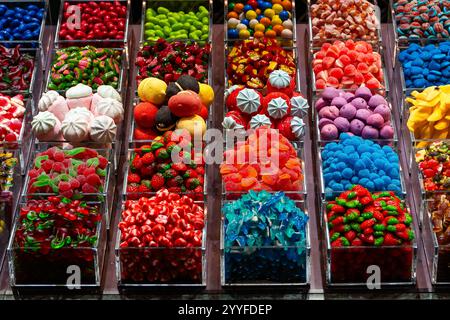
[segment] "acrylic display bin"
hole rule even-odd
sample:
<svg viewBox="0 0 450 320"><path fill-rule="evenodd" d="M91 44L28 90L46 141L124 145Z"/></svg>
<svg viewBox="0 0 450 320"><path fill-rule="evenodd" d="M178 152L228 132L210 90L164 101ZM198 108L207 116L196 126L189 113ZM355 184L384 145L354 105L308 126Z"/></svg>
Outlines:
<svg viewBox="0 0 450 320"><path fill-rule="evenodd" d="M221 238L221 283L223 287L270 287L274 286L299 287L305 287L309 285L310 277L310 247L309 224L308 222L305 228L305 243L294 246L272 246L254 247L250 246L240 247L236 246L228 247L225 246L225 219L222 215ZM297 207L301 209L308 215L304 201L296 201ZM278 260L270 259L274 256L278 256Z"/></svg>
<svg viewBox="0 0 450 320"><path fill-rule="evenodd" d="M100 155L106 158L109 162L107 167L103 185L103 190L95 193L82 193L82 200L87 201L100 202L104 204L105 222L106 222L105 226L109 229L114 202L113 202L115 183L115 177L113 167L114 155L111 149L99 149L94 145L90 147ZM28 172L33 168L35 159L38 153L45 151L52 147L59 147L65 149L71 149L71 146L63 143L37 143L35 149L30 156L27 172ZM45 199L51 196L56 196L56 193L31 193L28 191L30 178L28 174L25 177L21 195L21 202L25 203L29 199ZM85 144L82 146L88 148L90 145Z"/></svg>
<svg viewBox="0 0 450 320"><path fill-rule="evenodd" d="M366 246L332 247L331 244L326 219L326 211L322 209L322 224L324 233L326 248L326 285L330 287L364 287L370 289L371 285L378 285L382 288L386 287L407 286L414 286L416 282L417 248L417 235L413 225L412 229L415 235L415 239L409 245L387 246ZM325 202L321 206L325 209Z"/></svg>
<svg viewBox="0 0 450 320"><path fill-rule="evenodd" d="M300 159L301 165L301 170L303 174L303 180L301 186L299 190L292 190L288 191L278 190L269 191L273 193L280 191L284 192L286 195L288 197L295 201L306 201L307 195L308 197L306 182L308 177L305 177L311 173L305 171L305 151L304 146L302 142L290 142L293 146L297 153L297 157ZM222 202L226 201L235 200L248 193L248 191L234 191L226 190L225 184L222 180ZM224 150L229 150L234 148L234 144L230 141L224 144ZM228 160L225 158L221 160L223 164L235 164L232 159ZM251 160L250 163L254 163L256 161L256 157L255 160L251 159L246 160Z"/></svg>
<svg viewBox="0 0 450 320"><path fill-rule="evenodd" d="M39 35L37 39L23 40L0 40L0 45L4 45L11 48L19 44L23 48L42 48L43 37L45 25L46 24L47 12L49 8L49 0L23 0L15 1L1 0L0 5L6 5L9 7L18 7L18 6L22 7L30 5L35 5L39 7L44 8L43 16L40 25L40 30Z"/></svg>
<svg viewBox="0 0 450 320"><path fill-rule="evenodd" d="M292 53L296 68L296 78L295 76L296 83L295 90L299 92L301 91L300 77L299 62L299 58L300 56L299 51L297 47L288 46L286 47L281 47L285 50ZM231 84L228 75L227 71L228 67L228 63L227 59L228 55L234 46L235 45L239 44L239 41L236 41L232 42L225 42L225 61L224 76L225 80L224 85L225 83L225 89L226 89L232 86L234 84ZM256 89L254 89L263 93L266 91L264 89L266 85L264 83L264 88L260 88ZM243 86L247 87L246 85Z"/></svg>
<svg viewBox="0 0 450 320"><path fill-rule="evenodd" d="M125 49L119 48L105 48L108 49L115 50L121 52L121 66L119 74L118 85L115 89L122 95L122 99L126 96L126 92L127 88L126 85L127 71L129 67L128 50L126 47ZM48 87L51 82L52 70L53 65L57 62L56 57L56 51L62 50L66 48L57 49L53 48L50 53L49 51L49 56L51 56L51 63L46 76L45 87L43 88L43 92L46 92L50 90ZM63 90L55 90L60 94L65 96L67 89Z"/></svg>
<svg viewBox="0 0 450 320"><path fill-rule="evenodd" d="M209 13L208 17L209 21L209 29L208 38L205 40L201 40L177 38L171 39L171 41L175 40L180 41L191 41L204 42L210 43L212 40L212 31L213 23L212 19L213 7L213 0L181 0L177 1L165 0L144 0L142 4L141 30L140 41L141 46L147 43L152 43L152 41L148 41L145 37L145 24L148 23L146 17L146 10L150 8L154 9L156 11L158 7L163 7L173 12L175 11L194 12L198 10L199 6L203 6L207 9ZM165 34L165 38L169 37Z"/></svg>
<svg viewBox="0 0 450 320"><path fill-rule="evenodd" d="M101 48L124 48L127 46L129 34L129 26L131 6L131 0L101 0L107 2L119 2L123 5L126 5L127 9L124 33L124 39L91 39L79 40L81 39L66 40L60 39L59 34L63 23L64 15L64 7L65 3L69 3L71 5L75 5L88 2L92 0L61 0L60 7L56 32L55 39L54 43L56 48L63 48L73 46L83 46L90 45ZM100 17L101 19L104 17Z"/></svg>
<svg viewBox="0 0 450 320"><path fill-rule="evenodd" d="M376 32L376 39L366 40L359 38L343 38L345 37L337 38L328 38L324 39L316 38L313 29L313 25L312 21L313 19L311 6L317 3L317 0L308 0L308 36L309 44L310 48L320 48L323 43L329 42L333 42L337 40L345 41L350 39L354 41L363 41L375 44L381 45L383 41L382 37L381 28L381 21L378 21ZM369 2L374 6L375 14L380 19L380 9L378 5L378 0L367 0L363 2Z"/></svg>
<svg viewBox="0 0 450 320"><path fill-rule="evenodd" d="M388 73L386 67L385 59L384 55L385 53L383 47L377 44L372 44L373 51L379 53L381 56L383 75L383 80L379 83L383 86L375 89L371 89L372 93L377 94L384 96L388 96L390 89L388 78ZM310 48L308 56L308 62L310 67L311 81L311 90L313 95L319 95L325 89L320 89L316 88L316 77L314 73L313 68L314 54L320 51L320 47L318 48ZM356 90L353 88L345 88L341 90L352 92ZM331 43L328 40L327 43Z"/></svg>
<svg viewBox="0 0 450 320"><path fill-rule="evenodd" d="M291 14L291 18L293 27L292 32L292 39L283 38L277 35L275 39L284 46L289 47L295 47L297 43L296 19L295 1L292 1L292 9L288 12ZM246 4L248 1L226 0L224 2L224 28L225 42L230 44L243 39L236 38L238 39L229 38L228 33L228 29L227 20L228 22L227 16L229 12L228 9L229 3L238 3L238 2ZM248 39L251 40L255 38L251 35ZM268 2L271 3L272 1Z"/></svg>
<svg viewBox="0 0 450 320"><path fill-rule="evenodd" d="M103 219L98 223L96 233L97 239L96 244L89 247L65 248L55 249L49 248L49 250L44 252L36 251L27 251L26 248L19 247L15 240L19 219L18 221L19 211L16 215L16 219L14 227L12 231L8 247L8 253L10 284L12 288L63 288L74 285L69 277L79 271L80 288L84 289L91 288L98 288L101 284L107 238L105 225L106 223L103 204L96 202L90 202L89 204L97 206ZM18 207L18 211L27 204L22 203Z"/></svg>
<svg viewBox="0 0 450 320"><path fill-rule="evenodd" d="M205 202L194 202L204 207L205 213L205 225L202 234L202 247L121 247L121 231L117 230L117 235L115 247L115 258L116 274L118 281L118 286L122 288L138 289L141 288L155 288L155 289L184 287L182 288L201 288L206 286L206 237L207 215ZM177 276L169 281L162 281L157 277L162 277L161 272L165 272L171 275L178 272ZM124 195L121 209L121 213L124 208L127 195ZM181 266L183 262L189 264L191 269L187 269ZM142 196L151 197L151 195L142 194Z"/></svg>

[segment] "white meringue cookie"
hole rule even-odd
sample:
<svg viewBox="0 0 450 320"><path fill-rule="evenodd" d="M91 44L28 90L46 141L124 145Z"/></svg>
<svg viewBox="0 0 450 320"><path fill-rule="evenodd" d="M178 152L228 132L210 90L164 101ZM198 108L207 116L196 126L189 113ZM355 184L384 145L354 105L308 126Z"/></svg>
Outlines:
<svg viewBox="0 0 450 320"><path fill-rule="evenodd" d="M92 89L92 88L86 85L80 83L75 86L70 88L66 91L66 98L71 99L78 99L90 96L93 94Z"/></svg>
<svg viewBox="0 0 450 320"><path fill-rule="evenodd" d="M39 101L38 106L39 111L47 111L49 107L53 104L59 96L60 96L58 92L53 90L51 90L49 91L44 93L41 97Z"/></svg>
<svg viewBox="0 0 450 320"><path fill-rule="evenodd" d="M239 92L236 99L237 103L237 106L242 112L250 114L257 112L261 104L260 96L258 94L254 89L250 89L246 88Z"/></svg>
<svg viewBox="0 0 450 320"><path fill-rule="evenodd" d="M279 97L271 100L268 104L267 111L270 117L274 119L280 119L284 117L288 112L288 108L289 108L286 102L283 98Z"/></svg>
<svg viewBox="0 0 450 320"><path fill-rule="evenodd" d="M72 115L71 117L67 117L62 123L62 132L64 139L70 142L81 142L87 140L89 136L89 122L87 122L85 118L81 115L76 116Z"/></svg>
<svg viewBox="0 0 450 320"><path fill-rule="evenodd" d="M57 117L52 113L48 111L40 112L33 118L31 124L33 132L40 141L57 141L61 138L60 134L61 128L61 124Z"/></svg>
<svg viewBox="0 0 450 320"><path fill-rule="evenodd" d="M270 84L274 87L280 89L289 87L291 80L291 78L288 73L282 70L276 70L272 72L271 72L268 79Z"/></svg>
<svg viewBox="0 0 450 320"><path fill-rule="evenodd" d="M272 123L271 122L269 118L266 115L262 114L258 114L254 116L253 116L249 123L250 128L255 129L263 126L267 126L270 127Z"/></svg>
<svg viewBox="0 0 450 320"><path fill-rule="evenodd" d="M115 140L117 131L117 127L112 118L105 115L96 116L91 123L90 132L91 139L95 142L104 144L111 143Z"/></svg>
<svg viewBox="0 0 450 320"><path fill-rule="evenodd" d="M73 117L77 118L80 117L84 118L87 123L91 122L94 117L94 115L87 109L83 107L80 107L72 109L66 114L65 119L68 119Z"/></svg>
<svg viewBox="0 0 450 320"><path fill-rule="evenodd" d="M97 88L97 94L101 96L103 98L111 98L117 100L118 102L122 102L122 100L121 96L117 90L113 87L109 85L102 85Z"/></svg>
<svg viewBox="0 0 450 320"><path fill-rule="evenodd" d="M291 127L293 134L294 132L295 137L299 139L305 135L305 125L304 121L300 118L296 116L295 115L291 121Z"/></svg>
<svg viewBox="0 0 450 320"><path fill-rule="evenodd" d="M226 129L243 129L244 127L236 122L232 117L226 116L228 117L225 117L222 123L223 128Z"/></svg>
<svg viewBox="0 0 450 320"><path fill-rule="evenodd" d="M95 116L101 115L105 115L113 119L116 124L122 121L123 119L124 111L122 103L112 98L100 98L100 99L93 108L92 111Z"/></svg>
<svg viewBox="0 0 450 320"><path fill-rule="evenodd" d="M307 99L303 97L299 96L295 96L290 99L291 105L291 115L300 117L302 118L307 116L309 107Z"/></svg>

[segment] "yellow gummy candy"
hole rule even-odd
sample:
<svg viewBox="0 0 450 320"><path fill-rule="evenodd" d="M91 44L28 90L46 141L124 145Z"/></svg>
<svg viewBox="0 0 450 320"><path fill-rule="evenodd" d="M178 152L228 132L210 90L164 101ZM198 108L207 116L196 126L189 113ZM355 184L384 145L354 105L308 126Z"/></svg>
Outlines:
<svg viewBox="0 0 450 320"><path fill-rule="evenodd" d="M449 121L444 119L442 119L438 121L434 126L435 129L439 131L439 130L443 130L448 129L449 125Z"/></svg>

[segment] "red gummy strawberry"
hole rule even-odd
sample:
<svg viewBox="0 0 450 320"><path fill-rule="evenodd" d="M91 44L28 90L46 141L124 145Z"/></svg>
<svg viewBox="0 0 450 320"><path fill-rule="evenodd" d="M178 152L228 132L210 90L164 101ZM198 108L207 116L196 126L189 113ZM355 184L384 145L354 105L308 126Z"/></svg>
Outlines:
<svg viewBox="0 0 450 320"><path fill-rule="evenodd" d="M203 176L205 174L205 170L203 166L199 166L195 169L196 171L199 176Z"/></svg>
<svg viewBox="0 0 450 320"><path fill-rule="evenodd" d="M56 151L53 155L53 159L58 162L63 162L65 160L65 156L64 152L60 151Z"/></svg>
<svg viewBox="0 0 450 320"><path fill-rule="evenodd" d="M181 187L169 187L168 190L169 192L174 193L178 193L178 194L182 192L182 191Z"/></svg>
<svg viewBox="0 0 450 320"><path fill-rule="evenodd" d="M81 185L79 181L80 180L75 179L71 179L69 182L71 186L72 189L78 189Z"/></svg>
<svg viewBox="0 0 450 320"><path fill-rule="evenodd" d="M186 180L185 185L188 190L193 190L198 186L201 184L197 178L190 178Z"/></svg>
<svg viewBox="0 0 450 320"><path fill-rule="evenodd" d="M171 168L171 169L166 170L163 174L164 178L166 179L170 179L175 177L176 175L177 177L177 171Z"/></svg>
<svg viewBox="0 0 450 320"><path fill-rule="evenodd" d="M143 165L142 161L138 155L136 154L134 158L131 163L131 165L132 169L136 169L137 170L141 169Z"/></svg>
<svg viewBox="0 0 450 320"><path fill-rule="evenodd" d="M138 191L139 192L143 193L148 192L152 191L151 190L150 188L145 185L143 185L143 184L139 186Z"/></svg>
<svg viewBox="0 0 450 320"><path fill-rule="evenodd" d="M170 155L165 148L160 148L156 150L155 153L156 158L163 160L169 159Z"/></svg>
<svg viewBox="0 0 450 320"><path fill-rule="evenodd" d="M66 168L65 167L64 163L60 162L55 162L52 167L52 170L55 172L60 172L60 173L65 171Z"/></svg>
<svg viewBox="0 0 450 320"><path fill-rule="evenodd" d="M169 187L178 187L182 185L184 181L184 179L180 176L179 175L167 180L166 185Z"/></svg>
<svg viewBox="0 0 450 320"><path fill-rule="evenodd" d="M127 184L127 188L126 192L129 193L135 193L139 191L139 187L140 185L136 183L133 183L128 185Z"/></svg>
<svg viewBox="0 0 450 320"><path fill-rule="evenodd" d="M288 116L284 118L277 124L277 130L278 128L280 134L287 138L287 139L291 141L296 140L296 138L292 130L291 123L291 122L293 118L292 116Z"/></svg>
<svg viewBox="0 0 450 320"><path fill-rule="evenodd" d="M158 133L151 129L147 129L135 128L134 131L134 139L137 140L143 140L147 141L152 140L158 136Z"/></svg>
<svg viewBox="0 0 450 320"><path fill-rule="evenodd" d="M149 152L150 153L145 153L141 158L141 160L143 164L143 165L147 165L152 164L155 160L155 155L154 157L153 153Z"/></svg>
<svg viewBox="0 0 450 320"><path fill-rule="evenodd" d="M172 141L172 137L173 131L169 130L170 131L166 131L163 135L162 134L164 143L166 145L170 142L174 142Z"/></svg>
<svg viewBox="0 0 450 320"><path fill-rule="evenodd" d="M164 176L160 173L156 173L152 178L151 181L151 185L152 189L156 191L157 190L161 189L164 186L165 182Z"/></svg>
<svg viewBox="0 0 450 320"><path fill-rule="evenodd" d="M88 183L84 183L82 187L82 192L88 194L96 193L97 191L97 189L93 186Z"/></svg>
<svg viewBox="0 0 450 320"><path fill-rule="evenodd" d="M84 170L83 175L87 176L86 177L92 174L95 174L96 172L96 168L94 167L88 167Z"/></svg>
<svg viewBox="0 0 450 320"><path fill-rule="evenodd" d="M196 187L193 191L196 193L203 193L203 186L200 185Z"/></svg>
<svg viewBox="0 0 450 320"><path fill-rule="evenodd" d="M144 177L148 177L152 176L155 172L155 167L152 165L146 165L148 166L143 166L140 170L140 174Z"/></svg>
<svg viewBox="0 0 450 320"><path fill-rule="evenodd" d="M50 160L46 160L41 163L41 168L46 172L50 172L52 169L54 162L55 161L48 159Z"/></svg>
<svg viewBox="0 0 450 320"><path fill-rule="evenodd" d="M182 162L178 163L176 163L172 164L172 167L171 168L179 172L185 172L188 168L186 164Z"/></svg>
<svg viewBox="0 0 450 320"><path fill-rule="evenodd" d="M176 152L179 152L180 150L178 144L172 141L166 144L166 149L170 156L172 153L172 152L175 148L177 149Z"/></svg>
<svg viewBox="0 0 450 320"><path fill-rule="evenodd" d="M60 181L58 184L58 188L60 192L69 191L67 190L72 190L71 184L69 182L65 181Z"/></svg>
<svg viewBox="0 0 450 320"><path fill-rule="evenodd" d="M81 185L83 185L86 181L86 177L83 175L78 175L76 178L80 184Z"/></svg>
<svg viewBox="0 0 450 320"><path fill-rule="evenodd" d="M86 176L86 182L91 185L93 186L97 186L101 185L101 180L99 176L95 173L94 173Z"/></svg>
<svg viewBox="0 0 450 320"><path fill-rule="evenodd" d="M72 189L67 190L62 192L60 192L60 195L66 198L70 198L69 199L73 197L74 193Z"/></svg>
<svg viewBox="0 0 450 320"><path fill-rule="evenodd" d="M198 173L193 169L189 169L183 174L183 178L185 179L192 178L196 178L198 177Z"/></svg>
<svg viewBox="0 0 450 320"><path fill-rule="evenodd" d="M138 174L130 173L128 175L128 184L135 183L140 183L141 179L141 178Z"/></svg>

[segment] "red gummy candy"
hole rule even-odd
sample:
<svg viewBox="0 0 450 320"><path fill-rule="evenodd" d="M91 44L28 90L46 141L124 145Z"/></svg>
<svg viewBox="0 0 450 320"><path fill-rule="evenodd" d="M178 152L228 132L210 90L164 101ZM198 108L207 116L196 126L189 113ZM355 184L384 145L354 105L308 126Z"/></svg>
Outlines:
<svg viewBox="0 0 450 320"><path fill-rule="evenodd" d="M335 58L331 57L325 57L322 61L322 65L324 70L327 70L333 66L335 61Z"/></svg>
<svg viewBox="0 0 450 320"><path fill-rule="evenodd" d="M360 73L365 74L369 72L369 68L367 64L365 63L360 62L357 66L357 69Z"/></svg>
<svg viewBox="0 0 450 320"><path fill-rule="evenodd" d="M351 77L355 75L357 71L355 66L351 64L349 65L347 65L344 69L344 74L349 77Z"/></svg>
<svg viewBox="0 0 450 320"><path fill-rule="evenodd" d="M332 77L333 77L339 80L340 79L344 76L344 72L343 71L341 68L332 68L329 72L329 76Z"/></svg>

